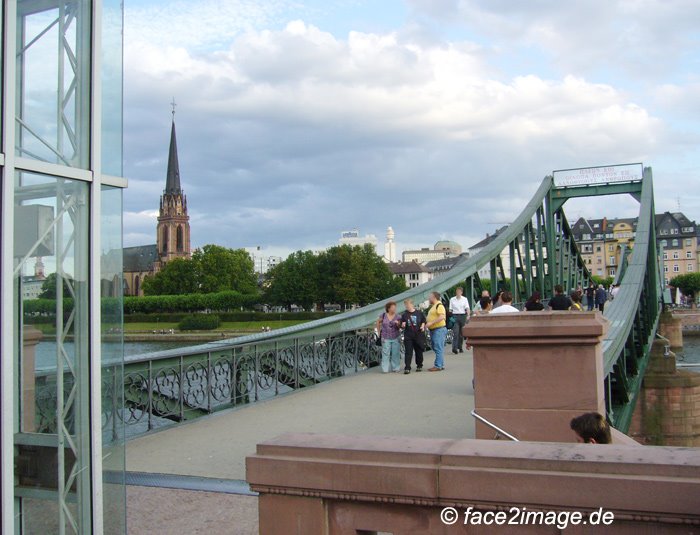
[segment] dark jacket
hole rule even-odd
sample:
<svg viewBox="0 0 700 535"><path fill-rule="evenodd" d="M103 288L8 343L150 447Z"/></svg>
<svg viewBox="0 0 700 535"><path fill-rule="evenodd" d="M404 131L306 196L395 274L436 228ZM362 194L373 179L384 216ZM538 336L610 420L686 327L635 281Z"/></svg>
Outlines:
<svg viewBox="0 0 700 535"><path fill-rule="evenodd" d="M596 290L595 299L595 303L599 305L604 304L607 300L607 293L604 289L600 288Z"/></svg>

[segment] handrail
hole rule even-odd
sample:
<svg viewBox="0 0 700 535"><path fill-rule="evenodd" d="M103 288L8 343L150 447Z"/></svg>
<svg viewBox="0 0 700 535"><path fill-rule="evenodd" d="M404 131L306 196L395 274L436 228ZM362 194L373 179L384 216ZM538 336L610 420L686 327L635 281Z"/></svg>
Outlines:
<svg viewBox="0 0 700 535"><path fill-rule="evenodd" d="M655 237L652 232L654 221L653 184L651 173L651 169L647 167L644 170L638 223L634 247L618 292L614 300L606 304L604 315L610 322L610 328L603 342L604 360L604 372L606 376L611 372L618 358L626 343L635 318L635 312L639 305L644 287L644 279L648 269L650 246L653 251Z"/></svg>
<svg viewBox="0 0 700 535"><path fill-rule="evenodd" d="M477 413L474 408L470 413L474 418L480 421L489 427L495 430L497 433L495 439L498 435L502 435L511 440L519 443L519 439L505 431L488 420Z"/></svg>

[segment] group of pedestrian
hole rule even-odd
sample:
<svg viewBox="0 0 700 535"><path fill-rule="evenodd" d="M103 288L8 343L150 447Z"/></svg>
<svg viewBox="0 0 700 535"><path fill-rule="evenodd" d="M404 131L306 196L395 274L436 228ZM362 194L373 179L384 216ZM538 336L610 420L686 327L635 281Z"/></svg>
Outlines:
<svg viewBox="0 0 700 535"><path fill-rule="evenodd" d="M416 372L421 372L423 368L423 355L426 345L426 332L430 333L431 346L435 354L434 366L427 370L433 372L444 370L444 348L447 335L447 312L438 292L430 293L429 299L431 307L426 316L423 312L416 308L412 300L407 298L404 302L405 310L401 315L397 311L397 304L391 300L385 306L385 311L377 321L376 329L381 339L382 353L381 368L384 373L399 372L401 367L400 356L400 340L403 331L405 353L404 364L404 374L410 374L412 369L412 361L415 353Z"/></svg>
<svg viewBox="0 0 700 535"><path fill-rule="evenodd" d="M452 353L456 354L464 352L465 339L463 335L463 329L472 315L495 314L521 312L513 304L513 297L510 291L498 291L492 299L488 291L483 291L472 312L469 301L464 295L464 288L458 287L449 302L448 309L442 302L439 292L432 292L429 297L430 308L426 314L417 308L411 299L404 300L404 311L399 315L396 302L390 301L385 306L385 312L377 319L376 328L381 341L382 353L381 368L384 373L401 372L400 350L402 333L405 351L403 370L404 374L411 374L415 354L416 373L423 371L424 352L427 344L426 333L430 334L430 344L435 354L435 359L432 367L427 370L434 373L445 369L444 355L448 329L453 329ZM610 295L601 284L596 287L592 281L585 290L579 287L567 295L561 285L555 285L554 294L545 308L540 292L534 291L523 307L526 312L542 311L547 308L554 311L583 311L582 301L585 294L589 312L595 308L602 312L608 299L615 297L620 285L614 286Z"/></svg>

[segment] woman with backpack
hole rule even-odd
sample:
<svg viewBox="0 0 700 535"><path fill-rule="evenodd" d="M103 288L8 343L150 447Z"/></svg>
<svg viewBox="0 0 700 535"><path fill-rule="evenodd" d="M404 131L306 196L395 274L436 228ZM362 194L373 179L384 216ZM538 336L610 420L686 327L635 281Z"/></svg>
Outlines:
<svg viewBox="0 0 700 535"><path fill-rule="evenodd" d="M430 330L431 336L431 344L432 348L435 353L435 359L434 366L427 371L432 372L442 371L444 368L444 350L447 332L446 323L447 313L445 307L442 303L440 294L437 292L432 292L429 297L431 307L428 313L426 327Z"/></svg>

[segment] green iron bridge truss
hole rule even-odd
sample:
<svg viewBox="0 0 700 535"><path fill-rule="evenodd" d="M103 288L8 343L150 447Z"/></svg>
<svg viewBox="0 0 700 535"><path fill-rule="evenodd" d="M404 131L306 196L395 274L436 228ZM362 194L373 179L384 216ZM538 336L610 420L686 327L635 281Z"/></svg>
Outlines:
<svg viewBox="0 0 700 535"><path fill-rule="evenodd" d="M563 211L564 203L571 198L630 193L640 204L638 224L632 252L624 251L616 280L621 286L616 298L605 307L604 315L610 322L603 344L607 418L618 430L627 431L647 364L662 305L660 266L656 247L652 173L651 168L644 168L642 179L594 185L557 187L552 176L546 177L516 220L473 257L462 260L449 271L418 287L391 298L398 302L411 297L417 304L426 300L430 292L440 292L446 299L451 289L461 284L472 301L479 296L484 283L479 276L481 268L490 267L490 288L510 287L516 302L521 302L535 290L548 297L557 283L568 289L587 285L591 276L581 256ZM117 396L124 395L125 409L117 402L102 407L106 441L119 420L124 420L131 435L191 419L223 409L254 402L359 371L378 362L381 356L370 327L383 310L385 300L349 312L283 329L195 346L130 357L126 359L123 384L117 384L108 378L121 378L118 368L107 374L103 390ZM37 407L42 425L51 429L53 409L50 405L51 396L45 396L49 403ZM512 280L505 280L504 258Z"/></svg>

